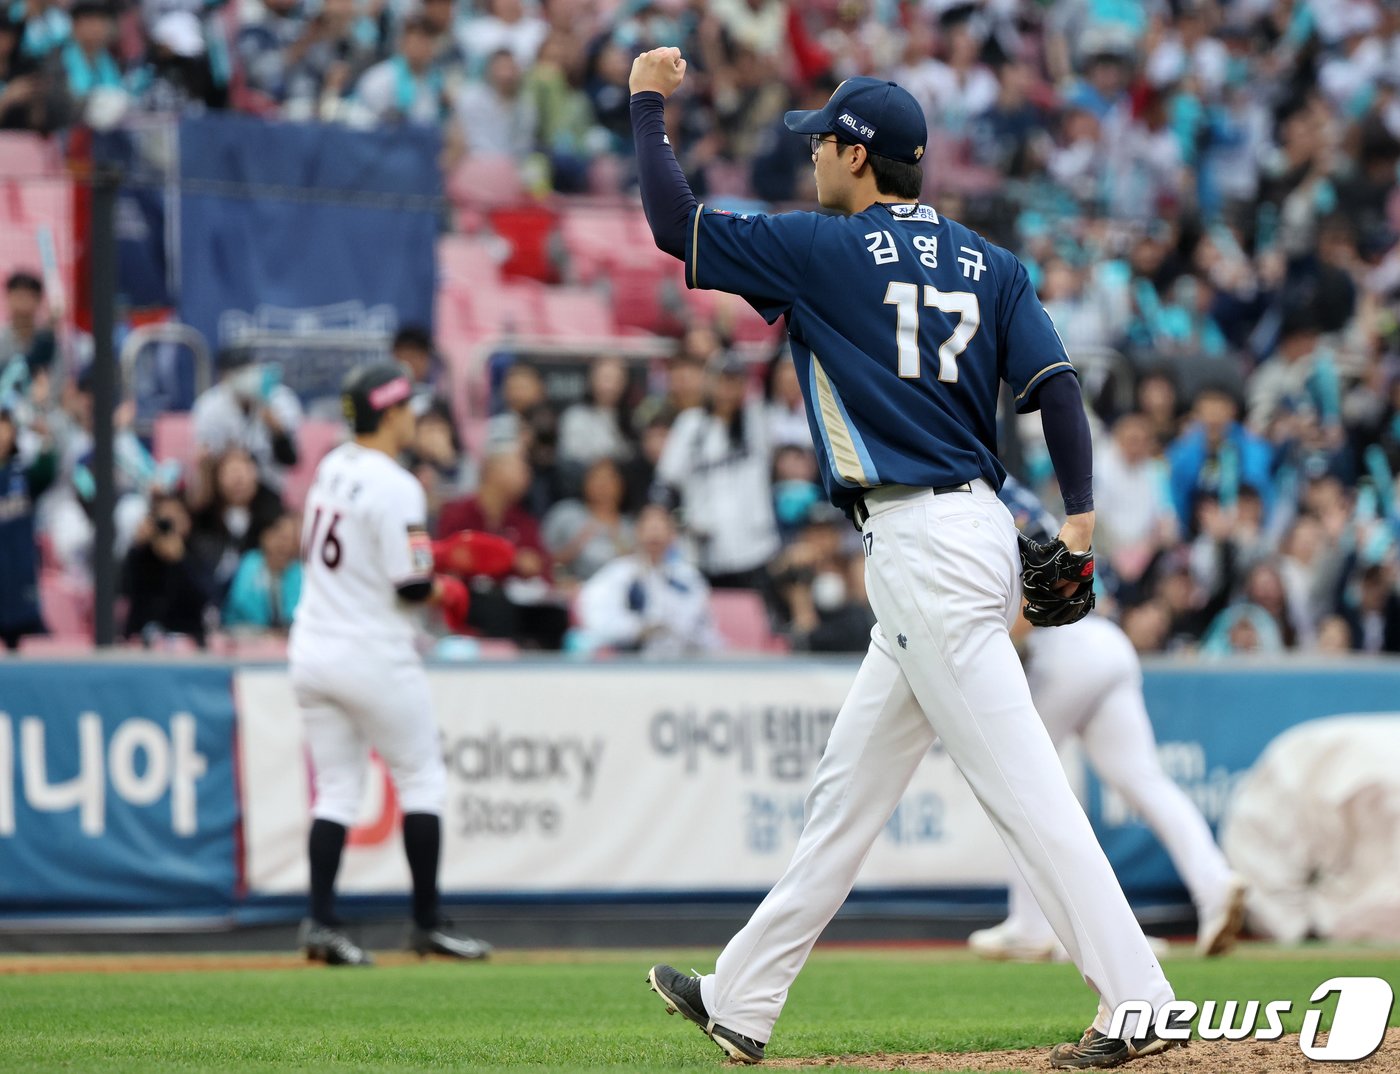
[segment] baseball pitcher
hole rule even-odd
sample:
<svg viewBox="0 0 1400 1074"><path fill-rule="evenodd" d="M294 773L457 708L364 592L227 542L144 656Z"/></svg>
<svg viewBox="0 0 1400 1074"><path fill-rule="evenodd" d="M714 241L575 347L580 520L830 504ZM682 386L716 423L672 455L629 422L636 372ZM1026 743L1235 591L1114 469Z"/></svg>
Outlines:
<svg viewBox="0 0 1400 1074"><path fill-rule="evenodd" d="M678 49L661 48L638 56L631 73L631 110L644 208L658 246L684 262L687 285L741 294L770 322L784 318L827 493L863 532L869 599L878 620L866 657L836 722L808 799L806 823L788 870L718 958L715 972L697 978L660 964L647 975L651 987L738 1062L760 1062L793 981L823 928L845 899L867 854L936 735L969 782L1067 951L1099 1000L1099 1012L1080 1040L1056 1046L1051 1062L1062 1069L1115 1066L1170 1046L1149 1027L1129 1026L1127 1040L1107 1036L1112 1008L1127 999L1161 1007L1174 996L1060 767L1032 700L1007 627L1021 607L1023 563L1013 519L996 496L1005 472L995 456L996 406L1002 380L1009 383L1019 411L1039 411L1069 514L1056 542L1026 552L1032 622L1071 622L1093 606L1091 442L1073 367L1017 258L920 201L927 130L920 106L897 84L864 77L844 81L823 109L786 114L786 127L810 140L819 200L831 215L801 212L746 219L697 204L668 144L663 101L682 84L686 67Z"/></svg>

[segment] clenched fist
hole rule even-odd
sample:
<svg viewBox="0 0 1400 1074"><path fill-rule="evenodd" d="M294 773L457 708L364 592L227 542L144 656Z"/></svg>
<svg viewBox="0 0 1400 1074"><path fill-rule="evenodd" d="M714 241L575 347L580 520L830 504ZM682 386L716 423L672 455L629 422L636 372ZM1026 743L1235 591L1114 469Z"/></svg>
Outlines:
<svg viewBox="0 0 1400 1074"><path fill-rule="evenodd" d="M629 79L629 89L632 94L654 90L667 98L677 89L683 80L686 69L686 63L677 47L660 47L641 54L634 60Z"/></svg>

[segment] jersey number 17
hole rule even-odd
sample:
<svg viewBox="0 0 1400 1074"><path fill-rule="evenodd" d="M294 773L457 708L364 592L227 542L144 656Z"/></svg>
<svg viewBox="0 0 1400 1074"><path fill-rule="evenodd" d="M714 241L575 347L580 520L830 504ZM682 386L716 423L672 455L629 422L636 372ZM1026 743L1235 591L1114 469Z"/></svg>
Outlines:
<svg viewBox="0 0 1400 1074"><path fill-rule="evenodd" d="M959 315L958 323L952 335L939 346L938 381L955 384L958 380L957 360L969 344L980 327L980 307L977 294L965 291L943 291L926 283L922 288L922 306L934 308L948 315ZM905 379L918 379L921 374L921 356L919 344L920 310L920 285L909 282L889 282L883 304L896 306L896 338L898 357L898 375Z"/></svg>

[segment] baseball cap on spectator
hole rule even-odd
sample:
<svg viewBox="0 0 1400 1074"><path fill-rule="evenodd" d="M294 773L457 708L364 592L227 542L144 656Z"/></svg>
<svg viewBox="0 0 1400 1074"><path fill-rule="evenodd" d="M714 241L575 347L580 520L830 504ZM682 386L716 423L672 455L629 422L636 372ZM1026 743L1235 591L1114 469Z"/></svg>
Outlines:
<svg viewBox="0 0 1400 1074"><path fill-rule="evenodd" d="M203 55L205 51L203 30L197 17L189 11L171 11L163 15L156 21L151 35L154 43L167 49L176 56L191 58Z"/></svg>
<svg viewBox="0 0 1400 1074"><path fill-rule="evenodd" d="M100 0L79 0L70 8L69 15L71 22L76 22L84 18L93 17L101 17L115 20L115 11L111 5Z"/></svg>
<svg viewBox="0 0 1400 1074"><path fill-rule="evenodd" d="M861 76L848 79L840 84L824 107L816 110L787 112L784 117L785 127L798 134L836 134L842 141L864 145L870 154L906 163L919 163L928 141L928 130L923 110L911 94L894 82Z"/></svg>
<svg viewBox="0 0 1400 1074"><path fill-rule="evenodd" d="M6 291L11 292L21 290L27 290L37 295L43 295L43 283L37 275L23 270L14 271L6 280Z"/></svg>

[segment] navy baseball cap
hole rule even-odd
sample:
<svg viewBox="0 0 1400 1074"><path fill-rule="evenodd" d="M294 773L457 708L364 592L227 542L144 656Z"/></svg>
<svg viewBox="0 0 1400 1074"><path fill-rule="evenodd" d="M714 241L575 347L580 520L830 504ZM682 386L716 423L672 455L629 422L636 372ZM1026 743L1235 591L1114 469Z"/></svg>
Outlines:
<svg viewBox="0 0 1400 1074"><path fill-rule="evenodd" d="M927 144L927 126L923 110L912 95L894 82L862 76L848 79L840 84L822 110L788 111L783 120L789 130L802 134L836 134L844 141L864 145L871 154L909 163L919 163Z"/></svg>

